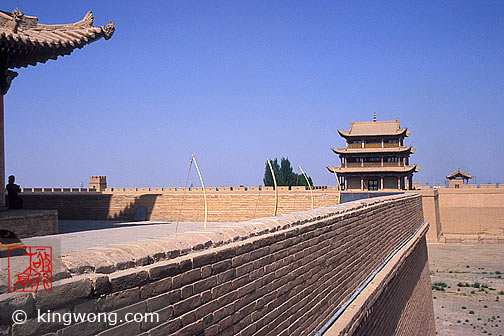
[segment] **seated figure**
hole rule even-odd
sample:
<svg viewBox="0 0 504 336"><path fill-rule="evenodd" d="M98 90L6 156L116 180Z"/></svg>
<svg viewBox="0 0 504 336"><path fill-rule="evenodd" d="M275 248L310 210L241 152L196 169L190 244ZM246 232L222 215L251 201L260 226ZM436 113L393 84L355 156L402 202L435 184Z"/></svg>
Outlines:
<svg viewBox="0 0 504 336"><path fill-rule="evenodd" d="M8 178L8 183L6 187L8 195L8 201L9 209L22 209L22 200L19 196L20 190L21 192L20 186L14 183L15 179L15 176L11 175Z"/></svg>

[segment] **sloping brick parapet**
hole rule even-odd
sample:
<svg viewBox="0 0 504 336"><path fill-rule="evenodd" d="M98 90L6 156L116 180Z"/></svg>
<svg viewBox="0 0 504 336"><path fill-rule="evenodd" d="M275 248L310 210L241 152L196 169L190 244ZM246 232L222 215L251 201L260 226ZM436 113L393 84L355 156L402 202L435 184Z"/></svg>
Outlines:
<svg viewBox="0 0 504 336"><path fill-rule="evenodd" d="M390 261L375 275L370 283L360 292L358 297L352 303L329 328L323 336L358 335L371 335L378 329L381 335L406 335L411 336L436 335L434 315L426 239L426 232L430 228L426 225L421 228L403 248L393 255Z"/></svg>
<svg viewBox="0 0 504 336"><path fill-rule="evenodd" d="M347 203L346 204L239 223L235 226L173 235L164 238L133 242L69 253L63 256L52 293L38 292L33 295L6 293L0 295L0 331L10 335L37 335L54 332L61 335L220 335L310 335L320 329L330 317L389 255L423 224L422 204L420 195L396 195ZM40 323L37 319L38 310L56 312L116 312L120 321L125 314L153 312L158 314L159 321L128 322L113 324L102 322L79 322L66 326L61 323ZM21 325L11 325L11 315L17 308L27 311L28 321ZM426 309L421 304L410 311Z"/></svg>

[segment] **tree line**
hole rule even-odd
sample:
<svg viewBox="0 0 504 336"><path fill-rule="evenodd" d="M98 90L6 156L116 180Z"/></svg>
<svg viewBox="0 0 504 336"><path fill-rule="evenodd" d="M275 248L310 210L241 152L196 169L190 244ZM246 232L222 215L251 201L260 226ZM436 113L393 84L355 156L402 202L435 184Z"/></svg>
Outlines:
<svg viewBox="0 0 504 336"><path fill-rule="evenodd" d="M277 158L270 160L272 168L276 177L276 181L278 186L308 186L307 182L305 178L302 173L299 174L294 172L290 162L287 158L282 157L279 163ZM264 186L274 186L274 183L268 163L266 161L263 182ZM311 186L313 186L313 183L311 177L307 176Z"/></svg>

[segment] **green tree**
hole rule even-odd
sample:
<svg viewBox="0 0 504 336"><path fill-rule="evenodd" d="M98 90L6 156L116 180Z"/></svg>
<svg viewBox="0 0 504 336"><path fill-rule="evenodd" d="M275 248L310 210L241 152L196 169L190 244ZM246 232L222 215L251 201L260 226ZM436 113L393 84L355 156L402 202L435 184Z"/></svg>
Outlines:
<svg viewBox="0 0 504 336"><path fill-rule="evenodd" d="M268 163L269 162L266 162L265 167L265 171L264 175L263 182L265 186L274 186L274 183ZM270 161L271 163L272 168L275 174L275 177L278 179L280 167L278 163L278 161L275 157L275 159Z"/></svg>
<svg viewBox="0 0 504 336"><path fill-rule="evenodd" d="M287 158L282 157L280 160L280 164L278 163L278 159L271 160L271 164L277 181L277 186L307 186L306 180L302 174L298 174L294 172L290 162ZM263 180L264 186L274 186L274 184L270 169L268 164L266 161L265 167L265 171ZM310 185L314 186L312 180L308 175L308 180L310 181Z"/></svg>

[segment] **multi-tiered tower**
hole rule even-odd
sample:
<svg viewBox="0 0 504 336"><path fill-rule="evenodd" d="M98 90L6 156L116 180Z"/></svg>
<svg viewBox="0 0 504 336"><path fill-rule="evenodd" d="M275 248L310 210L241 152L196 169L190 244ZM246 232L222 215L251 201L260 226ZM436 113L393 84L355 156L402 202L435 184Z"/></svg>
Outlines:
<svg viewBox="0 0 504 336"><path fill-rule="evenodd" d="M392 189L396 190L409 189L413 187L412 179L413 173L417 172L420 168L409 163L409 155L415 152L412 146L404 146L404 138L410 135L406 128L401 128L399 119L392 121L376 121L376 113L372 122L355 122L351 120L349 131L338 130L339 134L346 140L346 146L342 148L331 148L340 158L341 165L337 167L327 167L329 171L336 174L343 189L348 190L377 190Z"/></svg>

